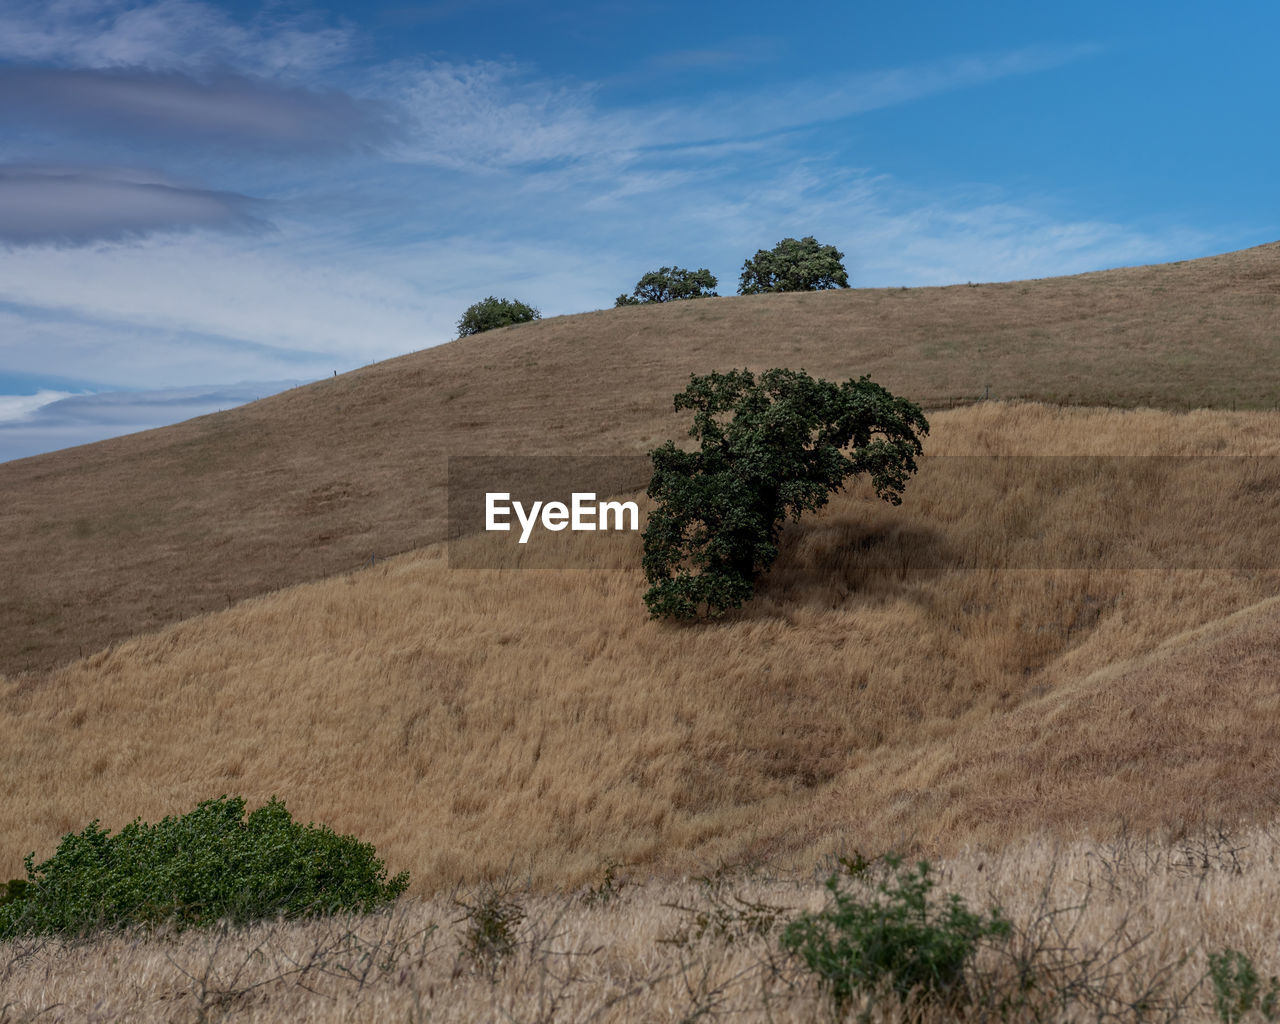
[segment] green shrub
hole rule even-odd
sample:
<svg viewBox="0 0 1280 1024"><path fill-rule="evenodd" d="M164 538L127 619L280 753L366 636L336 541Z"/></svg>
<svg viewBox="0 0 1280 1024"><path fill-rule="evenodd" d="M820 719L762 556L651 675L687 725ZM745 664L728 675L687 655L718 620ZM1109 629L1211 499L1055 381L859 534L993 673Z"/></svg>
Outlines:
<svg viewBox="0 0 1280 1024"><path fill-rule="evenodd" d="M685 268L664 266L658 270L647 273L639 280L632 293L620 295L615 301L615 308L634 305L675 301L701 297L716 297L717 278L707 269L689 270Z"/></svg>
<svg viewBox="0 0 1280 1024"><path fill-rule="evenodd" d="M534 321L542 318L539 310L521 301L490 296L468 307L457 323L458 334L460 338L498 328Z"/></svg>
<svg viewBox="0 0 1280 1024"><path fill-rule="evenodd" d="M136 820L113 836L94 821L80 833L64 835L53 858L33 867L34 854L25 859L29 885L13 900L0 906L0 939L24 933L84 932L93 928L171 922L180 927L206 925L225 918L239 924L274 916L301 917L343 911L367 911L396 898L408 886L407 872L388 880L386 869L371 845L321 826L296 824L283 803L275 798L246 817L244 799L223 797L203 802L183 817L167 817L153 826Z"/></svg>
<svg viewBox="0 0 1280 1024"><path fill-rule="evenodd" d="M985 917L971 912L957 894L939 904L928 899L934 884L927 862L920 862L915 870L901 870L899 858L889 857L885 860L894 871L895 878L880 883L874 896L866 901L843 889L838 875L831 875L826 884L830 894L828 906L818 913L803 913L789 923L780 938L783 948L800 957L821 979L838 1006L845 1006L857 991L871 991L887 980L901 998L915 990L918 997L939 998L955 1004L965 1000L964 971L982 938L1008 935L1011 926L996 907Z"/></svg>
<svg viewBox="0 0 1280 1024"><path fill-rule="evenodd" d="M1216 1011L1223 1024L1234 1024L1256 1008L1266 1021L1275 1021L1280 1013L1280 980L1271 976L1266 993L1262 991L1261 981L1251 960L1244 954L1230 948L1209 956L1209 971L1214 989Z"/></svg>

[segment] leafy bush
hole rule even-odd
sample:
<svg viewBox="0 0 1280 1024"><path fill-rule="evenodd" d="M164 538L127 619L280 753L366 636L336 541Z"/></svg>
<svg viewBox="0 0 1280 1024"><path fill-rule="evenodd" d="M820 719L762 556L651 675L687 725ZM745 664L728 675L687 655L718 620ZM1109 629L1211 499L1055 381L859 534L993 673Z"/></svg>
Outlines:
<svg viewBox="0 0 1280 1024"><path fill-rule="evenodd" d="M1257 971L1249 957L1238 951L1227 949L1209 956L1209 971L1214 989L1214 1006L1223 1024L1234 1024L1256 1009L1266 1021L1275 1021L1280 1014L1280 980L1272 976L1264 994Z"/></svg>
<svg viewBox="0 0 1280 1024"><path fill-rule="evenodd" d="M344 911L366 911L395 899L408 886L407 872L390 879L371 845L321 826L295 824L284 804L275 798L246 817L244 799L223 797L201 803L184 817L169 816L153 826L136 820L113 836L93 822L80 833L64 835L53 858L33 867L34 854L25 859L29 883L13 901L0 905L0 939L24 933L84 932L92 928L170 922L181 927L210 924L226 918L238 924L278 915L297 917Z"/></svg>
<svg viewBox="0 0 1280 1024"><path fill-rule="evenodd" d="M459 338L494 329L534 321L541 318L541 313L535 308L521 301L490 296L469 307L458 321L457 327Z"/></svg>
<svg viewBox="0 0 1280 1024"><path fill-rule="evenodd" d="M821 979L838 1006L845 1006L858 990L871 991L886 980L902 999L915 990L917 997L942 999L954 1004L965 1001L964 972L982 938L1007 936L1012 926L995 907L984 917L969 910L957 894L937 905L928 898L934 885L927 862L921 861L914 870L901 870L900 859L886 858L895 878L879 883L875 896L865 901L842 888L838 874L830 877L826 884L830 892L829 905L818 913L803 913L788 924L780 938L783 948L800 957Z"/></svg>
<svg viewBox="0 0 1280 1024"><path fill-rule="evenodd" d="M645 274L636 285L631 295L619 295L615 302L615 307L716 296L717 280L706 267L693 271L678 267L663 267L658 270Z"/></svg>
<svg viewBox="0 0 1280 1024"><path fill-rule="evenodd" d="M643 597L653 617L692 618L704 612L714 615L739 606L751 598L757 576L767 570L778 554L777 540L785 518L823 507L849 474L868 473L878 496L896 505L922 447L918 435L928 433L928 424L919 407L863 377L840 384L814 379L802 371L771 369L756 377L747 369L690 378L689 386L674 398L675 410L693 409L695 418L689 434L699 440L700 450L685 452L670 442L649 452L655 469L647 491L656 503L644 533L643 567L650 587Z"/></svg>
<svg viewBox="0 0 1280 1024"><path fill-rule="evenodd" d="M785 238L771 250L758 250L755 256L745 261L740 279L739 293L744 295L771 292L785 292L849 288L847 273L842 262L844 255L831 245L820 245L812 235L801 239Z"/></svg>

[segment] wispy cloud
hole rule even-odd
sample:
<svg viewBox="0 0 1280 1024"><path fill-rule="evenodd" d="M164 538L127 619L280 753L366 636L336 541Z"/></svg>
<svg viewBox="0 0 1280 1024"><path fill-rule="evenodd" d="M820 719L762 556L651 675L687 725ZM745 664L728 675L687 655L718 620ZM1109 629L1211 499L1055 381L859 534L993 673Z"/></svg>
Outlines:
<svg viewBox="0 0 1280 1024"><path fill-rule="evenodd" d="M32 375L54 366L75 366L81 377L108 385L163 385L222 377L229 365L250 379L319 377L455 338L455 322L468 305L492 291L529 300L548 316L610 305L618 290L614 277L630 273L628 255L568 240L453 237L362 246L346 235L319 235L285 221L275 234L251 238L157 237L129 244L71 248L40 246L0 254L0 294L10 305L0 308L0 368Z"/></svg>
<svg viewBox="0 0 1280 1024"><path fill-rule="evenodd" d="M1096 45L1025 50L1002 54L960 58L928 65L840 75L814 76L781 87L716 93L688 102L604 109L594 86L577 83L549 83L518 64L486 61L463 64L439 62L424 66L401 63L383 70L379 89L406 111L406 141L389 152L393 158L458 169L491 170L565 162L579 170L586 162L604 174L659 151L673 157L721 143L735 143L799 129L1067 64L1098 53Z"/></svg>
<svg viewBox="0 0 1280 1024"><path fill-rule="evenodd" d="M260 75L303 74L328 68L348 57L354 32L349 26L320 25L315 17L282 16L271 4L245 24L236 22L226 11L213 4L187 0L159 0L139 3L127 0L13 0L0 11L0 59L96 68L124 67L149 69L234 68Z"/></svg>
<svg viewBox="0 0 1280 1024"><path fill-rule="evenodd" d="M738 132L752 133L788 129L835 120L909 103L931 96L970 89L1004 79L1046 71L1097 55L1102 49L1094 43L1071 46L1026 48L1004 53L958 57L933 63L864 72L814 77L756 94L722 96L712 101L711 108Z"/></svg>
<svg viewBox="0 0 1280 1024"><path fill-rule="evenodd" d="M860 284L885 286L1019 280L1088 272L1107 268L1184 259L1225 247L1230 243L1210 233L1186 228L1151 229L1100 219L1064 217L1025 202L971 195L961 191L924 201L910 189L882 188L855 216L833 215L830 223L850 240L850 267Z"/></svg>
<svg viewBox="0 0 1280 1024"><path fill-rule="evenodd" d="M176 185L153 173L139 170L8 166L0 165L0 242L22 245L45 242L80 245L91 241L116 240L157 232L200 227L241 230L266 226L257 213L260 204L246 196Z"/></svg>
<svg viewBox="0 0 1280 1024"><path fill-rule="evenodd" d="M0 425L29 421L36 412L42 408L66 398L71 397L71 393L47 390L41 390L31 395L0 395Z"/></svg>
<svg viewBox="0 0 1280 1024"><path fill-rule="evenodd" d="M73 132L82 137L174 144L200 144L275 152L321 152L371 146L390 138L394 130L389 110L372 100L357 100L339 91L320 92L223 71L210 73L199 78L177 71L70 69L31 67L0 67L0 124L40 133Z"/></svg>
<svg viewBox="0 0 1280 1024"><path fill-rule="evenodd" d="M425 67L403 63L384 68L375 87L405 111L407 130L403 142L388 152L393 159L458 169L506 168L548 161L593 157L616 145L609 130L613 118L598 111L592 101L592 88L575 84L553 86L514 64L485 61L462 64L437 62Z"/></svg>
<svg viewBox="0 0 1280 1024"><path fill-rule="evenodd" d="M139 391L126 391L84 395L68 395L47 391L35 396L0 396L0 462L161 426L240 405L275 393L304 382L288 380Z"/></svg>

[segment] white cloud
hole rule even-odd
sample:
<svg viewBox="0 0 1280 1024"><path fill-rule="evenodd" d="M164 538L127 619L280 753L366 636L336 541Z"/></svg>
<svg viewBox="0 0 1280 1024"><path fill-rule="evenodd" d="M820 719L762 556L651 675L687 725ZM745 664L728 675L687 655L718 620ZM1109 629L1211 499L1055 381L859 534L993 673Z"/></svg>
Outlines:
<svg viewBox="0 0 1280 1024"><path fill-rule="evenodd" d="M973 206L937 204L894 212L872 211L860 220L860 231L853 234L850 248L863 271L857 283L868 285L926 285L1017 280L1082 273L1112 267L1170 261L1202 254L1215 243L1212 235L1185 229L1157 232L1099 220L1061 220L1023 204L1006 202Z"/></svg>
<svg viewBox="0 0 1280 1024"><path fill-rule="evenodd" d="M41 408L71 396L72 393L49 390L41 390L32 395L0 395L0 424L16 423L28 420Z"/></svg>
<svg viewBox="0 0 1280 1024"><path fill-rule="evenodd" d="M423 67L403 63L386 68L379 77L378 92L392 96L407 113L411 123L404 144L390 148L389 155L395 159L457 169L510 167L547 161L589 157L595 159L617 146L613 116L600 113L592 102L592 88L581 86L553 86L530 77L517 65L485 61L466 64L439 62Z"/></svg>
<svg viewBox="0 0 1280 1024"><path fill-rule="evenodd" d="M156 0L144 4L123 0L17 0L0 11L0 58L25 61L53 62L93 68L130 67L158 70L210 66L232 67L265 75L304 74L333 66L347 56L353 36L349 28L316 25L314 19L279 17L263 11L247 24L237 24L224 9L196 0Z"/></svg>
<svg viewBox="0 0 1280 1024"><path fill-rule="evenodd" d="M575 251L572 244L517 239L484 241L463 237L363 247L347 236L326 237L287 226L271 238L159 237L133 243L67 248L34 245L19 252L0 252L0 301L11 305L0 309L0 365L15 372L47 372L50 366L73 366L86 379L148 387L239 376L255 379L320 376L450 340L463 309L490 292L530 300L548 316L607 304L598 279L600 261L590 251Z"/></svg>
<svg viewBox="0 0 1280 1024"><path fill-rule="evenodd" d="M359 360L422 346L423 294L406 278L381 274L372 266L359 266L356 257L332 261L311 257L294 237L295 249L276 240L218 239L204 235L184 237L163 236L135 243L75 248L31 246L17 252L0 252L1 298L30 311L147 330L154 341L140 347L176 350L161 361L171 366L189 356L182 346L202 346L226 360L251 347L279 350L276 359L289 353ZM237 358L262 358L247 350ZM182 335L201 335L205 338L182 341Z"/></svg>
<svg viewBox="0 0 1280 1024"><path fill-rule="evenodd" d="M240 405L278 392L302 382L298 381L270 381L223 385L78 395L47 391L40 393L47 398L38 406L26 408L22 415L6 418L5 410L18 408L22 403L38 396L0 396L0 462L162 426Z"/></svg>
<svg viewBox="0 0 1280 1024"><path fill-rule="evenodd" d="M529 68L509 62L484 61L465 64L439 62L423 66L404 62L385 68L378 77L377 90L408 111L410 139L389 151L392 158L457 169L506 169L562 161L574 165L570 173L578 174L583 163L606 175L635 160L661 153L669 159L708 154L716 147L815 125L1011 77L1045 70L1094 55L1096 46L1078 46L1053 49L1026 49L1003 54L962 58L923 66L809 77L778 88L711 94L676 103L604 110L595 87L573 83L553 83L537 78Z"/></svg>

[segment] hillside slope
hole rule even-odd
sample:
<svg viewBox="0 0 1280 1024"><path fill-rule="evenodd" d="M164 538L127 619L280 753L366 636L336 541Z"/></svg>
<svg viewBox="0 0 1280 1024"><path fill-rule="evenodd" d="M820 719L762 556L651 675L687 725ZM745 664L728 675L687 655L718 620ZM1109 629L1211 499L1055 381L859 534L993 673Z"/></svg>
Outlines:
<svg viewBox="0 0 1280 1024"><path fill-rule="evenodd" d="M0 673L46 669L114 641L292 583L314 579L440 538L448 454L523 452L639 452L685 429L669 404L692 371L785 365L833 378L869 373L888 388L933 408L971 401L982 395L1090 405L1274 408L1280 400L1280 243L1203 260L1009 284L712 299L561 317L427 349L211 417L0 466Z"/></svg>
<svg viewBox="0 0 1280 1024"><path fill-rule="evenodd" d="M1267 566L1280 536L1274 457L1280 454L1280 413L1106 411L991 403L934 415L934 454L1256 455L1234 488L1217 486L1219 460L1163 460L1140 464L1143 493L1193 492L1185 506L1118 500L1111 487L1066 487L1074 460L1056 460L1052 477L921 471L896 510L855 488L787 530L783 552L757 601L712 626L681 628L646 620L636 541L605 556L595 572L449 570L436 546L360 571L283 590L122 643L42 677L0 680L1 874L97 817L108 828L181 811L219 793L284 797L296 814L372 840L394 869L409 868L419 892L509 870L545 885L576 885L611 858L659 873L704 869L721 859L807 860L835 848L911 845L934 853L1031 832L1176 827L1194 818L1271 820L1280 725L1274 689L1280 571L1188 568L1211 545L1244 545ZM1049 554L1086 546L1095 551L1090 569L999 570L956 567L948 553L1023 529L1027 540ZM1119 535L1137 525L1167 568L1137 570Z"/></svg>

